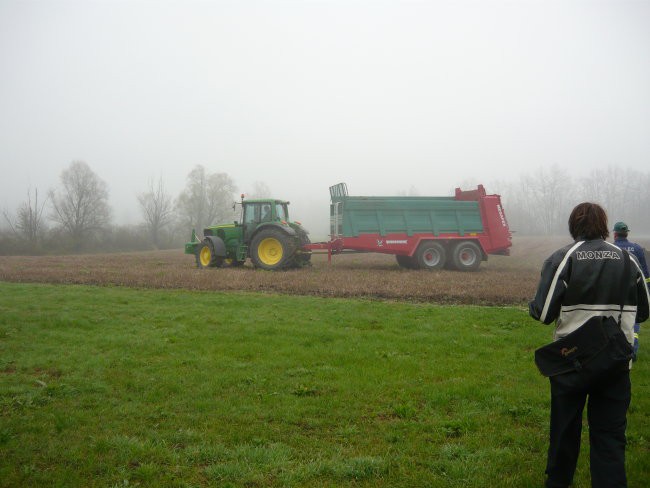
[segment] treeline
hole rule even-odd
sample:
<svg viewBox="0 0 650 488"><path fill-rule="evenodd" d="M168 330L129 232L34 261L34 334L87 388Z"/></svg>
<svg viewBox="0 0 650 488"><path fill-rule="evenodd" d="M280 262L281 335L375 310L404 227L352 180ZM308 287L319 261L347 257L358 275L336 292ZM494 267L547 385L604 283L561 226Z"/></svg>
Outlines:
<svg viewBox="0 0 650 488"><path fill-rule="evenodd" d="M58 187L43 192L38 189L27 189L26 198L14 211L4 210L1 217L4 226L0 226L0 254L46 254L92 252L113 252L179 248L187 240L190 229L200 230L213 223L231 221L235 216L232 209L237 189L233 179L226 173L210 173L201 165L194 167L187 176L185 188L175 197L168 192L161 178L143 183L143 191L136 195L141 222L135 225L118 225L113 222L107 184L83 161L74 161L62 172ZM612 166L605 169L595 169L586 176L572 178L564 168L554 165L520 175L516 181L486 182L488 192L500 194L511 230L517 235L568 235L567 222L571 208L583 201L596 201L607 210L611 228L616 221L624 220L632 230L631 236L650 236L650 220L647 215L650 208L650 173ZM268 185L257 181L249 198L271 197Z"/></svg>
<svg viewBox="0 0 650 488"><path fill-rule="evenodd" d="M0 233L0 254L45 254L91 252L112 252L175 248L182 246L192 228L199 230L212 223L232 220L233 213L232 206L236 189L233 179L225 173L210 173L202 166L197 166L188 174L185 189L174 198L167 190L161 178L156 181L151 179L137 198L141 221L138 225L117 225L113 223L107 184L83 161L75 161L61 173L59 186L44 193L36 189L28 189L26 198L14 212L4 209L2 217L4 225ZM251 197L269 197L269 189L264 183L256 182Z"/></svg>
<svg viewBox="0 0 650 488"><path fill-rule="evenodd" d="M604 169L594 169L588 175L580 177L571 177L563 167L555 166L540 168L530 174L523 174L514 182L492 182L486 190L500 194L510 227L517 235L568 235L568 217L574 206L583 201L597 202L607 210L611 230L616 221L625 221L631 229L630 240L635 236L650 236L650 219L647 215L650 211L650 172L644 172L612 166Z"/></svg>

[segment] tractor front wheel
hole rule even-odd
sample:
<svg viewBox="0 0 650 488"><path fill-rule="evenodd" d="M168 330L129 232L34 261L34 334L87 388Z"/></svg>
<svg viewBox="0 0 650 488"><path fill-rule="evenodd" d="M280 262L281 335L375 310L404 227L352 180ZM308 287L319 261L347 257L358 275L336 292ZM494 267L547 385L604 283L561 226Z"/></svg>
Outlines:
<svg viewBox="0 0 650 488"><path fill-rule="evenodd" d="M198 247L197 246L196 261L197 267L202 268L217 267L222 266L223 262L223 257L216 256L213 244L209 239L204 239Z"/></svg>
<svg viewBox="0 0 650 488"><path fill-rule="evenodd" d="M252 262L255 267L267 270L275 270L284 268L291 265L293 261L296 249L295 240L280 230L271 228L261 230L252 240L250 253Z"/></svg>

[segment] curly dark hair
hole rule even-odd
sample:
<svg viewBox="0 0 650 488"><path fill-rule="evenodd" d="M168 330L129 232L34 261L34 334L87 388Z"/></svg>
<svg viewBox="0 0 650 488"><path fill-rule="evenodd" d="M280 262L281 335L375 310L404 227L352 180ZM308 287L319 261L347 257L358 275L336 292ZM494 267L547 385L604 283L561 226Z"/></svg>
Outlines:
<svg viewBox="0 0 650 488"><path fill-rule="evenodd" d="M598 204L589 202L584 202L577 205L571 212L568 222L570 233L574 240L580 240L605 239L609 236L609 232L607 222L607 215L604 209Z"/></svg>

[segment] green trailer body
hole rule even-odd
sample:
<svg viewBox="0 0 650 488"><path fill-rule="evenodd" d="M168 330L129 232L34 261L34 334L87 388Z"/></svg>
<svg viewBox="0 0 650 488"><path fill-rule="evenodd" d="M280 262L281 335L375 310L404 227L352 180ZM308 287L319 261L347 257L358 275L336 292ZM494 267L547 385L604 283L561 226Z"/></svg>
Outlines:
<svg viewBox="0 0 650 488"><path fill-rule="evenodd" d="M344 237L357 237L362 234L375 234L382 236L393 234L404 234L411 236L420 233L432 234L436 236L443 234L457 234L461 236L470 233L480 233L484 230L478 203L474 201L458 201L451 197L369 197L350 196L334 199L332 203L332 218L339 211L340 217L335 220L339 226L337 233Z"/></svg>

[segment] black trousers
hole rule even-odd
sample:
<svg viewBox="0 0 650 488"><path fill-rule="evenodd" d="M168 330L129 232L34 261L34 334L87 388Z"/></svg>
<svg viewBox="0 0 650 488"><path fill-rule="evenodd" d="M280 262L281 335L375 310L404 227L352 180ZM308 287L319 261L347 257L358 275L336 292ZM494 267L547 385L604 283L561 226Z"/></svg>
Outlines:
<svg viewBox="0 0 650 488"><path fill-rule="evenodd" d="M590 468L593 488L614 488L627 486L625 470L626 418L631 396L629 371L626 367L596 381L587 381L577 373L571 373L550 378L551 392L551 405L550 438L546 471L547 476L546 487L568 487L573 480L579 453L583 411L585 404L588 398L587 413L589 428L590 452Z"/></svg>

